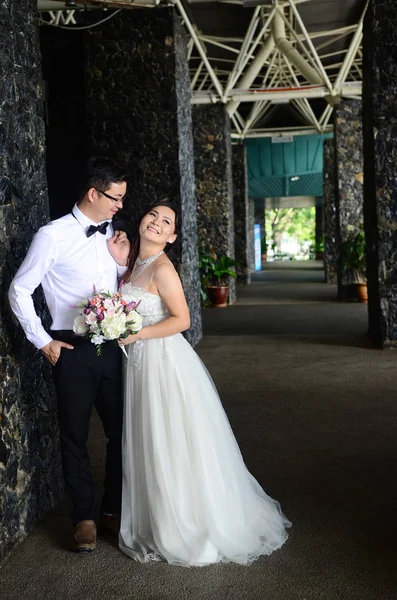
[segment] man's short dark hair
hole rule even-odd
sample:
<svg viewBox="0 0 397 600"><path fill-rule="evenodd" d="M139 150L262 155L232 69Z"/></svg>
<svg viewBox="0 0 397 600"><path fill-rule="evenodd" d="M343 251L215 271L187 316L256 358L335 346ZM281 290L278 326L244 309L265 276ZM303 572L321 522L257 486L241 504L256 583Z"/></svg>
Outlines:
<svg viewBox="0 0 397 600"><path fill-rule="evenodd" d="M104 157L91 157L87 162L84 176L81 187L81 198L85 195L90 188L94 188L105 192L110 187L112 183L118 183L126 181L128 176L124 166L116 162L115 160Z"/></svg>

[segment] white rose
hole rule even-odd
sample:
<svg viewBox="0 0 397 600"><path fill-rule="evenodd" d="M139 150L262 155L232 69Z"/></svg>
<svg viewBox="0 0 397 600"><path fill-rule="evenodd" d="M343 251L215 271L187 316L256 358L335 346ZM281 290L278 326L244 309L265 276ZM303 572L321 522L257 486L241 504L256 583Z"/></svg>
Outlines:
<svg viewBox="0 0 397 600"><path fill-rule="evenodd" d="M97 315L93 312L91 311L85 318L87 323L91 325L95 324L97 321Z"/></svg>
<svg viewBox="0 0 397 600"><path fill-rule="evenodd" d="M103 343L105 339L102 335L95 334L91 339L91 342L97 345L99 345Z"/></svg>
<svg viewBox="0 0 397 600"><path fill-rule="evenodd" d="M127 321L127 325L131 330L135 332L139 331L142 327L142 316L134 310L128 313L126 321Z"/></svg>
<svg viewBox="0 0 397 600"><path fill-rule="evenodd" d="M74 319L73 328L74 333L78 335L84 335L87 331L88 327L85 321L85 316L83 315L79 315Z"/></svg>
<svg viewBox="0 0 397 600"><path fill-rule="evenodd" d="M126 330L126 315L123 313L114 316L110 318L105 317L100 324L104 337L108 340L118 339Z"/></svg>
<svg viewBox="0 0 397 600"><path fill-rule="evenodd" d="M104 300L103 305L105 309L108 309L113 308L113 303L112 299L108 298Z"/></svg>

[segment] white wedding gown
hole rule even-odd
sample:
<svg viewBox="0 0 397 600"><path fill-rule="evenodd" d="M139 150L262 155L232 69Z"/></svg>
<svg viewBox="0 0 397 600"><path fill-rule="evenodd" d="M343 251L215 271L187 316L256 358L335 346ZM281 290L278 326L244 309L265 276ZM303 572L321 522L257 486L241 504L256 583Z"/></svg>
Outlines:
<svg viewBox="0 0 397 600"><path fill-rule="evenodd" d="M165 560L171 564L183 566L202 566L219 562L232 562L247 565L262 555L268 555L283 545L287 538L286 527L290 526L278 503L266 494L247 469L214 385L205 367L198 356L181 334L168 337L135 342L128 347L129 361L125 360L124 380L123 481L122 511L119 544L124 553L138 561ZM144 325L154 324L166 318L168 313L160 297L128 283L121 290L127 300L142 300L138 310L142 316Z"/></svg>

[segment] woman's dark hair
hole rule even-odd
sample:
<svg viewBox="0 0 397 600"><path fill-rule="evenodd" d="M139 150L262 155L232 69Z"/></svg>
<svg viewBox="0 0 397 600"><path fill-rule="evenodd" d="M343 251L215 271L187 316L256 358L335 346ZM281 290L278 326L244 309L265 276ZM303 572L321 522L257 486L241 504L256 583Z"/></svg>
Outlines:
<svg viewBox="0 0 397 600"><path fill-rule="evenodd" d="M128 281L133 269L136 260L139 254L140 246L139 226L144 216L157 207L169 207L175 214L175 228L174 233L178 235L180 226L180 221L179 214L175 206L167 200L160 200L152 203L144 209L136 221L135 234L134 240L131 245L127 263L128 267L126 272L123 277L123 281ZM171 244L167 243L164 249L165 254L169 252L172 246Z"/></svg>
<svg viewBox="0 0 397 600"><path fill-rule="evenodd" d="M124 182L128 178L128 174L123 166L112 159L98 156L95 156L88 159L83 176L82 177L80 187L80 196L82 199L89 189L94 188L100 191L106 191L114 183Z"/></svg>

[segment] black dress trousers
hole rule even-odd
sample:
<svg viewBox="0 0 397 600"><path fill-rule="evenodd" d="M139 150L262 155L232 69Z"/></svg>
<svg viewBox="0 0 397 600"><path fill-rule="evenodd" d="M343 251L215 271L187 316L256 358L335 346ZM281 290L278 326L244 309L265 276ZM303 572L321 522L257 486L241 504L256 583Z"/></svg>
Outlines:
<svg viewBox="0 0 397 600"><path fill-rule="evenodd" d="M62 461L66 490L73 503L71 519L74 524L84 519L95 520L96 516L94 486L92 481L87 444L90 418L94 404L101 419L107 439L106 473L101 511L108 513L121 513L121 488L122 482L121 449L123 404L122 395L122 353L116 341L105 342L101 347L101 355L97 356L97 347L87 339L75 335L70 331L51 331L54 338L74 345L74 350L62 348L60 357L53 369L53 373L58 403L58 420L60 429Z"/></svg>

